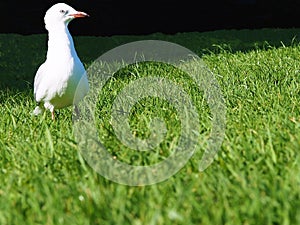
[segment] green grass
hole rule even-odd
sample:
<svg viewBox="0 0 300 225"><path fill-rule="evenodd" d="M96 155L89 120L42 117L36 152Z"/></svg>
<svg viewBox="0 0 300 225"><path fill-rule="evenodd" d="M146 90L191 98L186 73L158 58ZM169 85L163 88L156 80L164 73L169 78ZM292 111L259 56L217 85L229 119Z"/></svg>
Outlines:
<svg viewBox="0 0 300 225"><path fill-rule="evenodd" d="M164 182L146 187L130 187L114 183L104 178L91 169L79 153L74 135L71 109L60 110L55 122L51 121L50 112L38 117L31 117L30 113L34 107L31 82L38 66L44 59L46 50L45 35L23 36L8 34L0 35L0 211L0 224L131 224L135 225L170 224L268 224L277 225L300 224L300 106L300 46L297 36L300 30L266 30L221 31L202 33L185 33L173 35L154 34L148 36L76 37L75 41L78 53L86 66L90 65L98 56L112 48L130 41L148 39L159 39L175 42L188 48L200 55L215 75L224 96L227 109L227 124L224 142L213 164L203 172L198 172L198 165L202 152L201 148L177 174ZM136 78L147 76L147 72L152 71L162 76L166 76L178 83L189 93L194 102L198 102L197 109L201 115L199 132L205 138L210 128L209 111L205 102L201 101L203 95L196 87L181 71L165 66L154 64L127 68L106 84L99 98L99 136L115 157L128 163L142 165L151 164L162 160L170 154L169 147L175 145L181 125L174 109L168 102L155 98L144 99L135 106L130 117L131 128L137 137L146 138L150 135L146 126L153 117L163 117L169 130L166 138L160 147L149 153L138 154L122 146L113 133L107 113L111 112L112 101L121 89Z"/></svg>

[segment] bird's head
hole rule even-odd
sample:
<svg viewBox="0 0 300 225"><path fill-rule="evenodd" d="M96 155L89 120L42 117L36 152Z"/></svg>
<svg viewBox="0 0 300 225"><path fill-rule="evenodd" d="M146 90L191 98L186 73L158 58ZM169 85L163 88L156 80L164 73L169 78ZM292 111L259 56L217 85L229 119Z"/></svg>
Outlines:
<svg viewBox="0 0 300 225"><path fill-rule="evenodd" d="M46 12L44 19L46 27L47 30L63 25L67 26L69 22L76 18L79 18L88 17L89 15L83 12L78 11L73 8L70 6L64 3L58 3L54 5Z"/></svg>

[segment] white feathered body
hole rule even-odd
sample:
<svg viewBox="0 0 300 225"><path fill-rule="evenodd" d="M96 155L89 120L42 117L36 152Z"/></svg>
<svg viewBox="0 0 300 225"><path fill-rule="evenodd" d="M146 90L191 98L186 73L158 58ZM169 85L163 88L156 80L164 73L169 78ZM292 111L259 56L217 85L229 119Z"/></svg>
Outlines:
<svg viewBox="0 0 300 225"><path fill-rule="evenodd" d="M49 32L47 59L39 68L36 74L34 82L34 94L36 102L43 102L45 108L51 110L62 108L78 103L87 93L89 89L88 78L87 80L86 72L83 65L78 57L74 47L73 40L66 26L65 28L57 29L57 32ZM40 108L36 107L35 114L39 114Z"/></svg>

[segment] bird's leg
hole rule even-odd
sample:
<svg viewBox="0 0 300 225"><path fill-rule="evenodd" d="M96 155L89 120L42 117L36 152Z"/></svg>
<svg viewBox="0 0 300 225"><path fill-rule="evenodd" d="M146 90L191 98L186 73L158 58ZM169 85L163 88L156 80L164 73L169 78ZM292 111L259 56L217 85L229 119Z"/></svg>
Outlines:
<svg viewBox="0 0 300 225"><path fill-rule="evenodd" d="M54 111L55 110L51 111L52 119L53 120L55 120L55 115Z"/></svg>
<svg viewBox="0 0 300 225"><path fill-rule="evenodd" d="M80 112L78 107L77 106L76 104L74 107L75 114L75 118L78 119L80 115Z"/></svg>

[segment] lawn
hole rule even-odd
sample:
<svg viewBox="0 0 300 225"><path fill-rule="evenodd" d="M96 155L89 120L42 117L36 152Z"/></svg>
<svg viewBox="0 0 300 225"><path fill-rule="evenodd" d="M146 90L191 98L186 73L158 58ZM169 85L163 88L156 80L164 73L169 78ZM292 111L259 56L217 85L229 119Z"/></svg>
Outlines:
<svg viewBox="0 0 300 225"><path fill-rule="evenodd" d="M60 110L57 116L57 120L53 122L49 112L37 117L32 117L31 113L35 105L32 92L32 82L36 69L44 60L46 49L46 35L23 36L11 34L0 34L0 224L90 224L135 225L202 224L206 225L227 224L249 224L279 225L300 224L300 76L300 44L298 39L299 29L263 29L261 30L220 31L200 33L180 33L175 35L155 34L144 36L80 37L74 38L78 54L87 68L101 55L113 48L132 41L153 39L173 42L186 47L200 56L213 73L223 94L226 107L226 128L223 143L213 163L201 173L198 167L211 126L211 112L205 99L205 95L184 72L169 65L158 63L143 63L129 66L119 71L104 86L97 103L97 132L99 138L113 157L131 165L151 165L166 159L172 152L172 146L176 146L182 125L176 109L170 102L154 97L144 98L135 105L130 112L129 123L134 136L145 140L152 134L148 128L152 118L158 117L163 119L168 130L164 140L150 152L137 152L125 146L117 137L112 127L111 116L114 98L135 79L144 78L152 74L169 79L184 89L194 103L199 116L200 127L197 131L202 139L196 152L179 172L162 182L147 186L129 186L116 183L104 178L92 169L79 151L74 132L71 108Z"/></svg>

